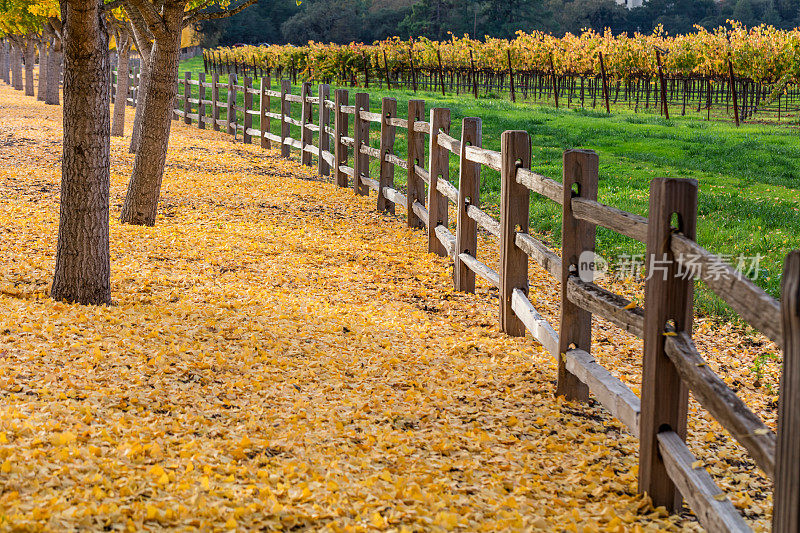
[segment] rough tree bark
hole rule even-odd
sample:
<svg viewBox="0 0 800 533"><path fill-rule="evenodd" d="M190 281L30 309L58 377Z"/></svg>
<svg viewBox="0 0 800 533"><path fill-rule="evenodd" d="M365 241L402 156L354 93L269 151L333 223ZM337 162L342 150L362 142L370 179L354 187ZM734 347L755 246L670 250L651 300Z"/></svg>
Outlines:
<svg viewBox="0 0 800 533"><path fill-rule="evenodd" d="M21 42L12 42L11 63L12 83L14 90L23 90L23 84Z"/></svg>
<svg viewBox="0 0 800 533"><path fill-rule="evenodd" d="M125 117L129 87L129 59L131 47L131 40L129 32L124 28L119 28L116 32L116 39L118 56L117 77L117 85L115 95L114 111L111 134L119 137L124 136L125 122Z"/></svg>
<svg viewBox="0 0 800 533"><path fill-rule="evenodd" d="M156 218L158 202L165 164L173 110L180 55L180 38L183 25L184 2L168 3L164 5L161 15L164 27L159 30L158 35L154 34L155 40L151 55L149 84L145 87L146 97L146 106L142 116L141 135L133 170L121 216L121 222L131 224L153 226Z"/></svg>
<svg viewBox="0 0 800 533"><path fill-rule="evenodd" d="M26 96L35 96L35 85L34 70L36 58L36 48L35 37L31 35L25 37L25 92Z"/></svg>
<svg viewBox="0 0 800 533"><path fill-rule="evenodd" d="M84 304L105 304L111 301L110 280L109 215L110 143L110 72L108 58L108 40L102 8L103 0L60 0L64 33L66 66L65 70L63 119L64 128L60 216L55 274L51 294L53 299Z"/></svg>
<svg viewBox="0 0 800 533"><path fill-rule="evenodd" d="M47 85L46 92L46 98L45 103L49 105L59 105L60 101L60 86L62 74L63 50L63 42L57 35L53 40L50 47L50 51L48 55L48 75L46 81Z"/></svg>
<svg viewBox="0 0 800 533"><path fill-rule="evenodd" d="M4 39L0 45L0 78L6 83L10 83L9 70L9 44L8 40Z"/></svg>
<svg viewBox="0 0 800 533"><path fill-rule="evenodd" d="M38 42L39 56L39 73L37 95L37 100L42 101L46 101L46 88L47 68L48 44L47 46L48 38L44 34Z"/></svg>
<svg viewBox="0 0 800 533"><path fill-rule="evenodd" d="M141 137L143 115L146 104L146 89L149 85L153 44L153 36L149 30L146 22L137 8L129 5L124 5L125 10L130 22L130 29L140 57L139 83L137 93L136 107L130 145L129 149L130 153L137 153Z"/></svg>

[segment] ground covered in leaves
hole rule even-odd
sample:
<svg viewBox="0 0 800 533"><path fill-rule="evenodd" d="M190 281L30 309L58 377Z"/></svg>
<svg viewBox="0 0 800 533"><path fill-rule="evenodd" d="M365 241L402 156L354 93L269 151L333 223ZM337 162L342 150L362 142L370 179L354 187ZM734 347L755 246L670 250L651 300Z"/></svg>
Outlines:
<svg viewBox="0 0 800 533"><path fill-rule="evenodd" d="M610 531L698 529L689 511L673 517L636 494L637 441L599 407L569 404L553 397L555 365L532 339L511 339L497 332L496 291L481 285L476 296L453 293L449 262L425 253L423 234L405 229L403 219L376 214L373 197L360 199L315 178L315 173L254 146L233 144L229 137L175 124L157 227L125 227L116 222L133 162L125 138L112 140L112 229L113 307L97 308L59 304L48 299L57 233L61 112L0 85L0 433L0 527L8 529L263 529L354 531L383 530L543 530ZM690 445L757 529L767 529L771 510L770 484L719 428L693 405ZM775 377L748 369L775 348L737 329L700 321L697 343L738 391L774 425ZM595 332L598 356L637 389L641 343L600 321ZM533 271L534 303L553 319L558 312L556 286L539 271ZM491 264L494 246L485 236L483 244Z"/></svg>

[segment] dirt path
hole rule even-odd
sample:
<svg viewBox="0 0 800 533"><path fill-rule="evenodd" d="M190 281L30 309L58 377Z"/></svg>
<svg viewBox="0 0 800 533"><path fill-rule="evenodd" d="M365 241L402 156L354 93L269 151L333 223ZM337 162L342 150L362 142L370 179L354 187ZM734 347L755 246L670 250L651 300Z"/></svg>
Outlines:
<svg viewBox="0 0 800 533"><path fill-rule="evenodd" d="M0 516L2 528L60 529L75 528L328 529L332 531L403 530L542 530L613 531L697 528L690 515L668 517L636 494L636 441L599 407L572 405L553 398L555 366L532 339L510 339L497 332L496 292L483 285L475 296L453 293L448 262L426 254L422 233L407 231L399 220L375 214L374 201L314 180L311 172L251 145L233 144L228 137L175 125L159 221L155 228L124 227L116 222L132 163L125 138L113 140L112 227L113 308L94 308L62 305L47 299L57 236L60 111L0 85L0 376ZM734 471L724 457L736 457L736 448L714 442L714 459L742 489L737 501L765 528L770 506L757 496L763 484L746 462ZM707 422L693 428L693 441L701 443L710 429Z"/></svg>

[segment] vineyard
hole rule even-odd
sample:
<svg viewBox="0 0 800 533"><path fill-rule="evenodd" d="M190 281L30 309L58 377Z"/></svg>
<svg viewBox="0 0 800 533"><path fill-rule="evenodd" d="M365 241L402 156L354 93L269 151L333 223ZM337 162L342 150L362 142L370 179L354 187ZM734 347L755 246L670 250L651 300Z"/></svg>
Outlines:
<svg viewBox="0 0 800 533"><path fill-rule="evenodd" d="M737 23L711 31L700 28L694 33L672 37L659 30L650 35L617 36L589 31L559 38L541 32L521 33L513 41L489 38L483 41L465 37L440 42L424 39L405 41L395 38L368 45L356 43L345 45L310 43L306 46L273 46L226 48L205 52L206 71L259 75L268 74L343 85L403 87L488 96L508 95L512 99L544 101L558 105L604 107L623 103L637 111L652 108L668 115L670 106L680 106L672 112L705 112L709 119L713 109L733 116L737 122L758 115L760 119L794 117L800 109L800 30L782 31L766 25L748 29Z"/></svg>

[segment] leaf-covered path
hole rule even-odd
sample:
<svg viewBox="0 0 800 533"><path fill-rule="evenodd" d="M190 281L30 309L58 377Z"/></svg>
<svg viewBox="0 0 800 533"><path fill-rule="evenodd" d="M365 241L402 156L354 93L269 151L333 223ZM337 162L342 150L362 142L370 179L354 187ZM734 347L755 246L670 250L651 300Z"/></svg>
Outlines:
<svg viewBox="0 0 800 533"><path fill-rule="evenodd" d="M158 529L163 527L212 529L447 530L624 530L697 528L690 516L668 517L636 494L636 441L597 406L577 406L553 399L555 364L532 339L509 339L497 331L496 293L483 286L475 296L453 293L449 263L426 253L422 233L406 230L400 220L376 214L373 202L314 179L314 173L253 146L234 144L225 136L174 125L160 219L155 228L123 227L116 222L132 163L125 139L113 139L112 216L113 308L68 306L47 299L57 237L60 109L45 106L2 85L0 89L0 491L0 527L11 529Z"/></svg>

